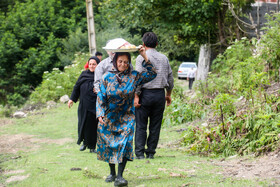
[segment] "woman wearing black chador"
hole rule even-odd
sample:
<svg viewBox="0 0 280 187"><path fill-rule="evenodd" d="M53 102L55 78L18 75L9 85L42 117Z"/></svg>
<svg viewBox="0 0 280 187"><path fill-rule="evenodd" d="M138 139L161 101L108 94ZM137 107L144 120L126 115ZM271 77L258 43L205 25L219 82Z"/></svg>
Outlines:
<svg viewBox="0 0 280 187"><path fill-rule="evenodd" d="M74 87L69 101L68 102L68 106L70 109L74 102L76 103L80 97L80 100L78 110L78 139L77 144L79 145L83 142L82 146L80 147L80 151L84 151L87 147L91 153L96 153L95 147L96 149L97 133L97 127L98 121L96 118L96 100L97 96L94 92L94 72L96 67L100 61L97 57L94 56L90 58L85 66L86 70L82 72L76 83Z"/></svg>

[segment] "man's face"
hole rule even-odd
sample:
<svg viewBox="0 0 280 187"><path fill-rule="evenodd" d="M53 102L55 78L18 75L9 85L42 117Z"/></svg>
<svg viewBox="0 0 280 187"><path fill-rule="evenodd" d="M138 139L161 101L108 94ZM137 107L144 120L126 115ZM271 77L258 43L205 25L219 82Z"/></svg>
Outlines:
<svg viewBox="0 0 280 187"><path fill-rule="evenodd" d="M99 58L100 62L102 59L102 55L98 55L97 58Z"/></svg>

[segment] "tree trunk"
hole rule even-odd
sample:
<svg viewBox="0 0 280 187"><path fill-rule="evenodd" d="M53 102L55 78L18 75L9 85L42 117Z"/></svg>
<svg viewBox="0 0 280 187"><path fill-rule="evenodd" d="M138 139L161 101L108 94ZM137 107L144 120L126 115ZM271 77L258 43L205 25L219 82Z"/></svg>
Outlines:
<svg viewBox="0 0 280 187"><path fill-rule="evenodd" d="M206 81L210 66L211 53L211 49L209 44L205 44L200 47L200 51L199 58L198 67L196 75L196 80Z"/></svg>
<svg viewBox="0 0 280 187"><path fill-rule="evenodd" d="M219 42L220 42L222 46L226 46L226 42L225 38L226 38L225 34L224 23L225 15L227 10L227 6L225 5L223 5L222 9L218 11L217 15L218 23L217 22L218 26L218 32Z"/></svg>

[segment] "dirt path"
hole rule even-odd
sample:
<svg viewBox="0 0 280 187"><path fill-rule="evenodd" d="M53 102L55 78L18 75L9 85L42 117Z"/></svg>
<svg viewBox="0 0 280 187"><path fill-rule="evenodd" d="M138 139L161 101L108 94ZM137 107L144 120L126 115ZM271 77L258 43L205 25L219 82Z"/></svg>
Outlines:
<svg viewBox="0 0 280 187"><path fill-rule="evenodd" d="M280 186L280 153L277 151L264 156L255 158L256 157L230 157L224 160L225 159L223 159L219 161L213 161L211 162L215 165L220 166L223 168L223 175L229 177L237 178L242 179L249 179L260 180L260 181L268 179L269 180L273 180L272 185Z"/></svg>

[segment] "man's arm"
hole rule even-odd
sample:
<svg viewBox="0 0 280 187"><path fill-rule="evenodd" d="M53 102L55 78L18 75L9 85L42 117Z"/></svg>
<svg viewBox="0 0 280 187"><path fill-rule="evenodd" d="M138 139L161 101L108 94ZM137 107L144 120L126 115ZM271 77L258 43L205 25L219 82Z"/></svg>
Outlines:
<svg viewBox="0 0 280 187"><path fill-rule="evenodd" d="M171 99L172 90L174 86L174 80L172 70L170 65L168 61L169 68L168 66L169 71L168 75L168 79L167 82L168 80L168 85L169 85L166 89L166 97L165 97L167 105L168 107L172 102L172 97Z"/></svg>
<svg viewBox="0 0 280 187"><path fill-rule="evenodd" d="M166 93L166 98L165 96L167 106L169 106L172 102L171 93L172 95L172 90L167 90Z"/></svg>
<svg viewBox="0 0 280 187"><path fill-rule="evenodd" d="M100 86L103 74L104 74L103 65L103 64L101 61L100 64L98 64L95 70L94 77L95 77L94 82L94 89L95 93L98 93L100 90Z"/></svg>

